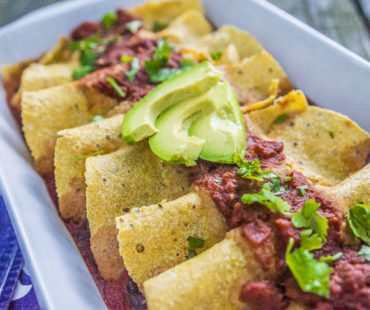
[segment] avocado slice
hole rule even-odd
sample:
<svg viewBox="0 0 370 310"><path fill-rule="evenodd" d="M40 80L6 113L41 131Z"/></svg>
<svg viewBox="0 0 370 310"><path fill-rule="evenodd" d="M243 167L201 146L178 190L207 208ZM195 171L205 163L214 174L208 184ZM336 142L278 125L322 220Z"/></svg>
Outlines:
<svg viewBox="0 0 370 310"><path fill-rule="evenodd" d="M122 124L122 136L128 144L132 144L158 132L155 122L158 117L162 112L175 104L193 97L198 96L206 92L218 83L221 78L221 73L217 70L208 62L203 62L190 69L185 71L161 84L155 88L136 104L126 115Z"/></svg>
<svg viewBox="0 0 370 310"><path fill-rule="evenodd" d="M199 155L202 159L214 162L233 164L234 162L234 155L243 159L245 153L247 140L243 117L240 108L237 97L230 85L225 83L224 86L224 100L218 100L219 105L215 111L201 118L194 122L189 130L190 135L203 139L205 142Z"/></svg>
<svg viewBox="0 0 370 310"><path fill-rule="evenodd" d="M189 99L179 103L168 109L160 115L155 124L159 131L158 133L149 138L149 143L152 150L157 156L166 161L179 164L182 163L188 166L195 165L198 157L215 162L226 163L233 163L233 157L236 156L244 157L246 145L246 136L243 119L237 99L229 84L225 83L219 83L204 95Z"/></svg>
<svg viewBox="0 0 370 310"><path fill-rule="evenodd" d="M181 102L163 112L159 117L155 124L159 132L149 138L149 144L153 152L159 157L165 161L177 164L183 163L188 166L195 165L203 146L206 140L193 136L189 136L188 132L193 122L215 111L219 104L216 100L223 100L224 94L224 84L220 83L204 94Z"/></svg>

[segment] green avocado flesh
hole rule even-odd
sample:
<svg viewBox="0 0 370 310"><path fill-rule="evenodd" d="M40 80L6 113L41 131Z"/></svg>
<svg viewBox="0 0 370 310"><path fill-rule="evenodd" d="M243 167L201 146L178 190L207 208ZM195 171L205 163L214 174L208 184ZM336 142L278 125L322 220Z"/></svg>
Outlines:
<svg viewBox="0 0 370 310"><path fill-rule="evenodd" d="M230 86L226 83L219 83L203 95L199 96L183 101L168 109L160 115L155 124L159 132L149 138L149 143L152 150L157 156L166 161L179 164L182 163L188 166L195 165L197 157L212 161L224 163L233 163L233 155L243 156L246 145L246 136L243 121L238 102Z"/></svg>
<svg viewBox="0 0 370 310"><path fill-rule="evenodd" d="M149 137L158 132L158 129L155 124L156 120L161 113L172 106L187 99L198 96L205 93L219 82L221 78L221 73L214 68L210 63L206 62L199 64L188 70L170 79L156 87L134 106L126 115L122 124L122 137L127 143L132 144L145 138Z"/></svg>
<svg viewBox="0 0 370 310"><path fill-rule="evenodd" d="M214 112L209 114L204 117L199 119L193 123L189 130L189 135L203 139L205 142L199 155L199 157L205 160L222 163L228 163L230 164L234 162L234 156L244 158L247 140L243 117L240 111L239 103L235 94L228 84L224 84L223 100L217 100L219 105Z"/></svg>

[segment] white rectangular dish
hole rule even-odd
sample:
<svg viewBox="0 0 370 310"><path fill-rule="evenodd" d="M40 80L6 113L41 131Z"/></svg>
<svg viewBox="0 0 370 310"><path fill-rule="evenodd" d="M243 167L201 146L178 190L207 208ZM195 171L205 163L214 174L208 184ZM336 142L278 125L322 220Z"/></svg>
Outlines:
<svg viewBox="0 0 370 310"><path fill-rule="evenodd" d="M94 283L73 241L59 217L49 197L42 178L36 173L32 166L32 161L20 131L7 108L4 91L0 88L0 188L5 200L41 305L41 309L105 309L104 304ZM203 0L208 17L215 25L232 24L251 33L273 54L283 67L294 84L305 92L314 102L323 107L332 109L347 115L369 131L368 111L370 104L370 64L366 61L275 7L265 1L253 0ZM118 7L129 7L144 2L139 0L76 0L62 2L34 12L7 26L0 29L0 64L6 64L37 56L54 45L60 35L67 34L78 24L86 19L99 20L106 12Z"/></svg>

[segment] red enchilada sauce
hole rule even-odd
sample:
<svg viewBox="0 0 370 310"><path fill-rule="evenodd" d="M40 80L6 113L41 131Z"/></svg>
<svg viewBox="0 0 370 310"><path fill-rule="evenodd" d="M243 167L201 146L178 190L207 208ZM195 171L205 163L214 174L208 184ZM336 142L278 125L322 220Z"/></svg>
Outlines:
<svg viewBox="0 0 370 310"><path fill-rule="evenodd" d="M315 256L330 255L342 252L344 256L330 264L334 269L330 277L330 293L331 299L327 300L317 295L302 292L286 266L285 253L289 238L293 238L297 247L300 241L299 230L294 227L289 217L273 212L257 203L246 206L241 201L241 196L246 193L259 192L260 186L257 182L244 179L237 175L238 167L199 160L196 166L188 168L190 181L207 189L221 212L225 217L230 229L241 226L244 238L255 250L254 254L266 271L266 280L245 283L239 298L253 309L285 309L291 300L320 310L339 309L370 309L370 267L362 256L357 256L358 246L352 248L342 246L342 227L344 220L335 203L316 188L310 186L306 178L299 171L293 171L291 181L280 183L288 189L280 196L292 206L292 213L302 209L304 201L313 198L321 204L319 211L328 221L329 226L327 240L322 249L315 251ZM95 65L99 70L80 80L80 83L88 83L104 94L121 99L118 94L106 80L107 75L113 77L119 86L127 95L126 100L137 102L156 85L150 82L148 74L143 68L144 61L152 56L156 44L154 40L140 38L126 29L126 23L134 20L125 10L117 10L118 21L112 29L104 29L100 23L84 22L72 32L72 39L80 40L100 32L103 38L119 34L121 39L110 43L96 60ZM70 220L64 223L74 240L108 308L117 310L146 309L145 300L136 285L125 271L119 279L112 281L105 281L99 273L90 249L90 233L87 220L76 224ZM253 134L249 134L245 160L260 160L262 169L276 168L282 165L285 159L282 143L262 140ZM134 56L139 59L140 69L131 83L122 73L130 70L130 63L121 64L120 55ZM50 195L56 206L58 205L53 173L43 176ZM7 91L9 108L13 111L10 101L19 86L19 77L15 77L14 82L4 86ZM168 64L168 68L179 68L180 55L173 51ZM303 198L297 187L307 185L306 193ZM20 119L19 111L15 115L15 119Z"/></svg>
<svg viewBox="0 0 370 310"><path fill-rule="evenodd" d="M197 166L189 168L190 180L196 184L205 187L228 222L229 229L242 226L242 234L247 242L254 248L254 253L266 272L266 280L245 283L239 298L254 310L274 309L278 310L285 309L291 301L320 310L343 309L370 309L370 266L366 261L364 257L357 254L360 245L351 247L343 245L343 239L342 232L344 219L335 202L318 189L310 185L302 173L295 171L289 176L294 178L288 182L282 181L281 185L286 187L286 191L281 194L281 198L290 204L292 212L296 212L303 207L304 202L312 198L321 205L318 212L328 220L328 233L327 240L321 249L314 251L315 258L330 255L334 255L339 252L343 252L343 256L329 265L335 269L330 276L330 299L326 299L315 294L302 292L286 265L285 260L285 252L290 238L294 238L295 246L299 246L301 229L295 228L292 223L290 217L271 211L267 208L257 203L250 205L244 205L241 200L241 196L245 193L254 193L259 191L261 185L251 180L244 179L237 175L237 166L217 164L200 160ZM278 168L284 161L283 144L278 142L264 141L250 133L245 158L250 161L258 159L263 169ZM298 187L307 185L305 196L300 193Z"/></svg>

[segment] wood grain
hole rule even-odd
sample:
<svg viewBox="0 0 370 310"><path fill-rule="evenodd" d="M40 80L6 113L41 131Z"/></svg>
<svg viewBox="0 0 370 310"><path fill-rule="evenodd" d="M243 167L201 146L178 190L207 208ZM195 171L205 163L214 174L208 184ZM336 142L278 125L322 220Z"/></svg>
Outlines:
<svg viewBox="0 0 370 310"><path fill-rule="evenodd" d="M370 40L366 27L355 6L352 1L348 0L270 0L270 2L278 6L309 25L366 59L370 59ZM369 0L365 0L364 2L369 2Z"/></svg>

